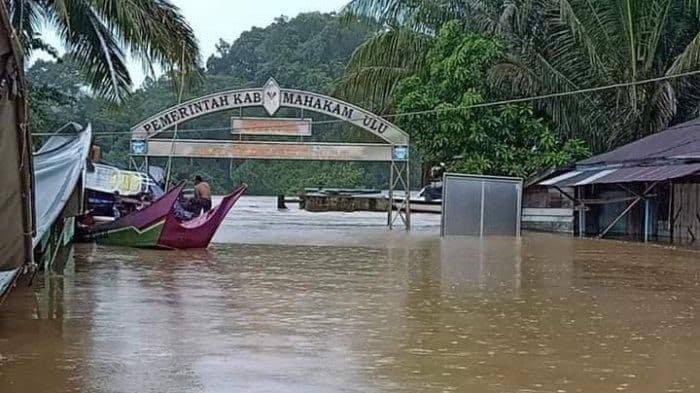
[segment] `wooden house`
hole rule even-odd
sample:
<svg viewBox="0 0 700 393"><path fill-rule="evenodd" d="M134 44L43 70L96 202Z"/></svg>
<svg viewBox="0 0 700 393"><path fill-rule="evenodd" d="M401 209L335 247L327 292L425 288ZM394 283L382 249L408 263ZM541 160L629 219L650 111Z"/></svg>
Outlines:
<svg viewBox="0 0 700 393"><path fill-rule="evenodd" d="M538 182L536 187L543 189L556 190L574 205L574 232L581 236L611 237L632 240L700 245L700 118L670 128L665 131L649 136L606 153L578 162L574 167Z"/></svg>

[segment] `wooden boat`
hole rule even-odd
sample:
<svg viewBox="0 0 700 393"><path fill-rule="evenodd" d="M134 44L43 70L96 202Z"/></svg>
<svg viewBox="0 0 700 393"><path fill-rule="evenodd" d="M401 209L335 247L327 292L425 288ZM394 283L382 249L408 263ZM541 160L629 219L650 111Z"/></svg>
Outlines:
<svg viewBox="0 0 700 393"><path fill-rule="evenodd" d="M147 248L178 249L186 249L207 248L213 236L229 212L248 187L244 186L239 187L232 193L224 197L219 205L207 213L188 221L182 221L176 217L174 210L184 186L180 184L148 206L111 222L97 224L79 228L77 238L83 241L93 241L101 244Z"/></svg>

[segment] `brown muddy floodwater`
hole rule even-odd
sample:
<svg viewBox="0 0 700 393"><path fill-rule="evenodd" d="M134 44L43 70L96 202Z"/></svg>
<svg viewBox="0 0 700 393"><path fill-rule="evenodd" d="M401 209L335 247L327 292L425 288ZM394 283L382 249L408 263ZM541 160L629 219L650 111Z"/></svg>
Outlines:
<svg viewBox="0 0 700 393"><path fill-rule="evenodd" d="M62 277L39 278L33 289L18 288L0 309L0 393L57 392L617 392L700 392L700 254L642 245L527 234L521 239L439 239L435 218L417 218L418 229L410 235L386 232L381 226L385 217L366 213L314 215L296 211L272 213L267 200L246 199L216 238L221 243L201 252L164 252L77 245L74 259Z"/></svg>

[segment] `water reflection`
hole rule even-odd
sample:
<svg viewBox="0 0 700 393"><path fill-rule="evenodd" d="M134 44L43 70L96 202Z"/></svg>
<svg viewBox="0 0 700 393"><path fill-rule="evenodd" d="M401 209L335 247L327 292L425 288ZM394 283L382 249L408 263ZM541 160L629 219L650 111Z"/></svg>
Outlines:
<svg viewBox="0 0 700 393"><path fill-rule="evenodd" d="M42 278L37 290L19 289L0 312L0 385L3 392L132 391L225 392L313 392L352 391L362 392L451 391L505 392L694 391L700 382L696 370L700 357L700 327L695 315L700 297L700 267L697 253L621 243L581 240L545 235L528 235L521 239L444 238L364 232L359 240L372 239L369 247L345 246L218 245L205 252L162 252L79 245L63 277Z"/></svg>
<svg viewBox="0 0 700 393"><path fill-rule="evenodd" d="M450 237L442 239L441 245L441 262L442 278L446 283L464 285L485 290L496 290L511 293L518 290L522 284L521 261L522 246L521 239L510 237L496 237L485 239L474 237Z"/></svg>

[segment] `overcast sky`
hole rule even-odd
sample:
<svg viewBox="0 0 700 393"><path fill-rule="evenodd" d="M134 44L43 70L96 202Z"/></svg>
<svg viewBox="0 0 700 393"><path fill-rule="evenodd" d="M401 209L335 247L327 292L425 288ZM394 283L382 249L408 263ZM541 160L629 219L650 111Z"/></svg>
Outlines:
<svg viewBox="0 0 700 393"><path fill-rule="evenodd" d="M170 0L179 7L193 28L199 41L204 61L214 52L216 44L221 37L230 42L234 40L243 32L254 26L263 27L269 25L277 16L284 15L292 17L302 12L317 11L326 12L339 11L349 0ZM141 63L132 61L129 66L136 86L140 85L144 78ZM60 47L57 39L48 30L45 34L47 40L53 44Z"/></svg>

